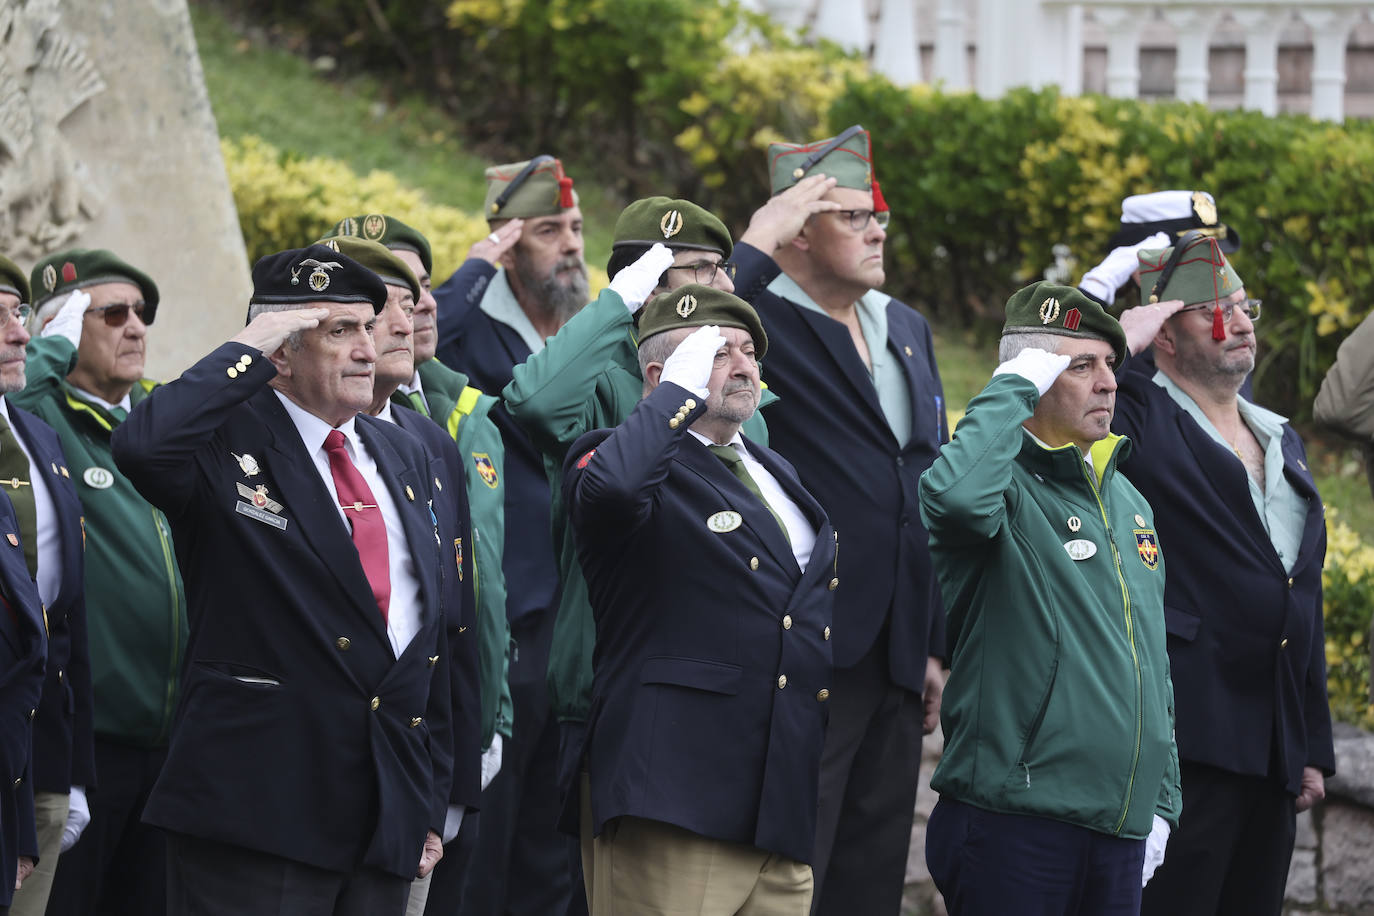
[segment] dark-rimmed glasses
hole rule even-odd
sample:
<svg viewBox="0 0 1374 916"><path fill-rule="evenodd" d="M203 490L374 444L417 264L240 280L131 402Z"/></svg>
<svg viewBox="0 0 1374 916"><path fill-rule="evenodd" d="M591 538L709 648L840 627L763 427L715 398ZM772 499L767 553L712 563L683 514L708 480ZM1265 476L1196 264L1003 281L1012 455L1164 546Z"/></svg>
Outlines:
<svg viewBox="0 0 1374 916"><path fill-rule="evenodd" d="M852 232L861 232L866 229L871 219L876 221L879 227L885 230L889 226L891 212L887 210L881 211L876 211L872 209L841 209L830 212L847 220Z"/></svg>
<svg viewBox="0 0 1374 916"><path fill-rule="evenodd" d="M1180 309L1174 314L1181 314L1193 311L1204 311L1211 312L1215 307L1220 306L1222 310L1222 317L1224 322L1231 321L1237 308L1253 322L1258 320L1261 313L1262 300L1255 298L1247 298L1238 302L1217 302L1194 305Z"/></svg>
<svg viewBox="0 0 1374 916"><path fill-rule="evenodd" d="M732 262L722 260L718 261L702 260L691 264L670 266L667 270L693 270L694 282L708 286L712 281L717 271L721 271L733 281L737 271L737 266Z"/></svg>
<svg viewBox="0 0 1374 916"><path fill-rule="evenodd" d="M118 303L87 309L85 315L99 315L108 327L121 327L127 322L130 310L142 320L146 307L146 302L140 301L135 303Z"/></svg>

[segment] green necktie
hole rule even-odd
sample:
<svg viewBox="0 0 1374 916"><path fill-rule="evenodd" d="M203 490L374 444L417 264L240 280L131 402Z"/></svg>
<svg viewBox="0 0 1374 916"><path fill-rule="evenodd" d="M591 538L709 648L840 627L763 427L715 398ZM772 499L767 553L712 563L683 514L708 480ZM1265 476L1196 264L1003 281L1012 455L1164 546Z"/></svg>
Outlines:
<svg viewBox="0 0 1374 916"><path fill-rule="evenodd" d="M721 460L744 486L759 499L772 515L782 531L784 537L790 543L790 536L784 523L779 515L767 501L758 485L744 464L742 456L737 449L729 445L722 446L713 444L706 447Z"/></svg>
<svg viewBox="0 0 1374 916"><path fill-rule="evenodd" d="M127 418L128 414L124 408L116 405L109 408L108 412L114 419L120 423L124 422Z"/></svg>
<svg viewBox="0 0 1374 916"><path fill-rule="evenodd" d="M4 416L0 416L0 489L4 490L12 505L18 522L26 561L31 577L36 577L37 555L36 505L31 483L29 462Z"/></svg>
<svg viewBox="0 0 1374 916"><path fill-rule="evenodd" d="M431 415L422 394L418 391L407 392L407 394L410 404L416 411L427 417Z"/></svg>

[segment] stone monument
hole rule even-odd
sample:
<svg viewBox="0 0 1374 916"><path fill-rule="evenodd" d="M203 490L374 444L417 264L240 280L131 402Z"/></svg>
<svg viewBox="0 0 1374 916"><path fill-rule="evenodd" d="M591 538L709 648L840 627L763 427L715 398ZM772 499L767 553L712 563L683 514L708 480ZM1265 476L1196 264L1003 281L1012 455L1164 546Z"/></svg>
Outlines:
<svg viewBox="0 0 1374 916"><path fill-rule="evenodd" d="M155 278L163 299L147 342L147 376L170 379L242 326L251 287L248 265L185 0L0 0L0 249L26 269L46 253L73 246L110 248Z"/></svg>

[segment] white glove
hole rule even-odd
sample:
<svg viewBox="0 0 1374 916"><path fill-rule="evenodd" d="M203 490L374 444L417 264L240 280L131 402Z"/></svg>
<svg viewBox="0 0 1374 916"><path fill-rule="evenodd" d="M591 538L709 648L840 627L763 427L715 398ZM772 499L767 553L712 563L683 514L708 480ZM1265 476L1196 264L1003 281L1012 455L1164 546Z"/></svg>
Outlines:
<svg viewBox="0 0 1374 916"><path fill-rule="evenodd" d="M619 271L610 281L609 288L620 296L631 314L635 313L658 285L659 280L668 267L672 266L674 254L661 243L655 243L649 250L633 263Z"/></svg>
<svg viewBox="0 0 1374 916"><path fill-rule="evenodd" d="M1154 815L1152 828L1146 842L1142 880L1142 888L1146 885L1157 869L1164 862L1166 846L1170 833L1169 823L1158 815Z"/></svg>
<svg viewBox="0 0 1374 916"><path fill-rule="evenodd" d="M69 809L66 822L61 836L60 852L66 852L76 843L91 820L89 808L84 787L72 786L69 795Z"/></svg>
<svg viewBox="0 0 1374 916"><path fill-rule="evenodd" d="M84 290L77 290L72 293L54 317L41 329L40 336L45 337L59 335L70 341L74 347L79 347L85 311L91 302L90 296Z"/></svg>
<svg viewBox="0 0 1374 916"><path fill-rule="evenodd" d="M481 764L480 789L485 790L500 771L502 763L502 736L498 733L493 735L492 742L487 751L482 753Z"/></svg>
<svg viewBox="0 0 1374 916"><path fill-rule="evenodd" d="M1124 246L1113 249L1100 264L1088 271L1079 283L1079 288L1097 297L1109 305L1113 303L1117 290L1124 286L1139 267L1138 254L1140 250L1163 248L1170 246L1170 237L1161 231L1134 245Z"/></svg>
<svg viewBox="0 0 1374 916"><path fill-rule="evenodd" d="M727 343L718 326L708 325L699 328L686 337L666 360L660 379L662 383L672 382L688 390L704 400L709 394L709 382L714 366L715 354Z"/></svg>
<svg viewBox="0 0 1374 916"><path fill-rule="evenodd" d="M1036 348L1028 348L1023 350L1014 357L998 366L994 372L993 377L1005 374L1016 374L1035 384L1040 395L1044 395L1071 361L1069 355L1060 355Z"/></svg>
<svg viewBox="0 0 1374 916"><path fill-rule="evenodd" d="M466 810L464 805L449 805L446 810L445 821L441 838L441 844L446 845L456 837L460 829Z"/></svg>

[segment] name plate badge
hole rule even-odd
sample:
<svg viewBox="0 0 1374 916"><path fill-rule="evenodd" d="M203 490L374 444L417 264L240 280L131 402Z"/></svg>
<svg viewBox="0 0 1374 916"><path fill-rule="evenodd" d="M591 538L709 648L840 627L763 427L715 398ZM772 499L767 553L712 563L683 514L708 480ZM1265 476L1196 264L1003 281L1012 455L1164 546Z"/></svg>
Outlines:
<svg viewBox="0 0 1374 916"><path fill-rule="evenodd" d="M287 520L257 507L244 502L236 502L235 507L236 512L281 530L285 530L288 524Z"/></svg>
<svg viewBox="0 0 1374 916"><path fill-rule="evenodd" d="M1075 539L1064 544L1064 547L1069 556L1076 561L1082 561L1093 557L1097 552L1097 546L1094 542L1084 539Z"/></svg>

